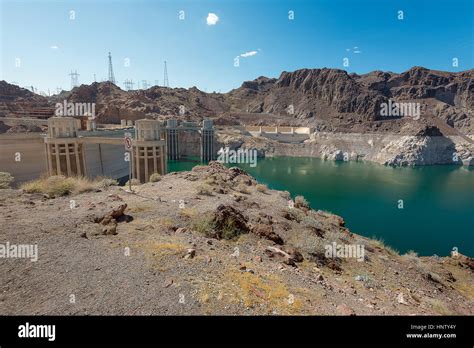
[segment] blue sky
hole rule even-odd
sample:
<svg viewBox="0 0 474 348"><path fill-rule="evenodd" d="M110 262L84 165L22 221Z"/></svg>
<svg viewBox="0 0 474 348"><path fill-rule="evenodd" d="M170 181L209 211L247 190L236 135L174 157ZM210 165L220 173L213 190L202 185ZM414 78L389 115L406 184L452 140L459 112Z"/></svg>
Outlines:
<svg viewBox="0 0 474 348"><path fill-rule="evenodd" d="M70 72L75 69L80 74L78 83L89 83L107 78L107 53L112 52L115 76L121 88L125 79L146 80L151 84L163 82L163 60L167 61L170 87L196 87L204 90L225 92L259 76L278 77L282 71L291 71L302 68L340 68L351 72L364 73L374 70L404 71L413 66L423 66L436 70L459 71L473 68L474 47L473 0L281 0L219 0L209 1L187 0L81 0L77 1L57 0L0 0L1 44L0 78L24 86L34 85L38 90L55 92L56 88L70 89ZM213 26L206 22L209 13L215 14L219 19ZM459 58L459 67L453 67L452 58ZM349 58L349 67L343 67L343 58ZM239 56L239 67L234 67L234 59ZM398 20L399 10L403 11L403 20ZM289 11L294 11L294 20L289 19ZM180 11L184 11L184 20L179 19ZM72 20L70 11L74 11L76 17ZM131 63L125 67L127 57Z"/></svg>

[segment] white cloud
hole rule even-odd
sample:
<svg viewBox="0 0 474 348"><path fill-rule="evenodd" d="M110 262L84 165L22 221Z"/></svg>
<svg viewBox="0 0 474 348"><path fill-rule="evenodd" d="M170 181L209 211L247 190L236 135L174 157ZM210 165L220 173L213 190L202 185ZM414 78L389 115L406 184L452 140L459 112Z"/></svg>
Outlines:
<svg viewBox="0 0 474 348"><path fill-rule="evenodd" d="M214 25L219 21L219 17L214 13L208 13L208 15L206 19L207 25Z"/></svg>
<svg viewBox="0 0 474 348"><path fill-rule="evenodd" d="M50 48L54 50L60 49L59 48L59 47L55 45L50 46Z"/></svg>
<svg viewBox="0 0 474 348"><path fill-rule="evenodd" d="M240 55L242 57L247 58L245 57L250 57L255 55L259 52L255 51L248 51L250 52L246 52Z"/></svg>

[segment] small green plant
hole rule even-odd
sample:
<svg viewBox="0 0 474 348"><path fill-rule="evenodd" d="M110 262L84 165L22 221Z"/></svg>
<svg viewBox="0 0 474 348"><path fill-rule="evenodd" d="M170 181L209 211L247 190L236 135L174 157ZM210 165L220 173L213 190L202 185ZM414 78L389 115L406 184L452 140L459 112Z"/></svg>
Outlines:
<svg viewBox="0 0 474 348"><path fill-rule="evenodd" d="M158 173L154 173L150 176L149 181L152 182L157 182L161 180L161 175Z"/></svg>
<svg viewBox="0 0 474 348"><path fill-rule="evenodd" d="M257 184L256 186L256 190L262 193L265 193L267 190L268 189L266 185L262 184Z"/></svg>
<svg viewBox="0 0 474 348"><path fill-rule="evenodd" d="M236 226L235 222L232 218L228 218L225 222L219 234L222 239L230 240L235 239L242 234L246 233L240 229Z"/></svg>
<svg viewBox="0 0 474 348"><path fill-rule="evenodd" d="M5 172L0 172L0 189L6 189L10 188L11 183L14 181L14 177L9 173Z"/></svg>
<svg viewBox="0 0 474 348"><path fill-rule="evenodd" d="M213 221L213 217L211 213L207 213L205 214L196 214L192 219L191 224L191 228L197 232L201 233L207 237L213 237L215 225Z"/></svg>

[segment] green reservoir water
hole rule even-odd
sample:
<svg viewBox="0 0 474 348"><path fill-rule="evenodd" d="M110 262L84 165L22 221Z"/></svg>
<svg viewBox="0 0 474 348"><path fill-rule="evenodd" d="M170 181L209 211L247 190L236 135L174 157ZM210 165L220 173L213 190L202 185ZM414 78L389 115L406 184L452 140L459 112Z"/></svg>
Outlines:
<svg viewBox="0 0 474 348"><path fill-rule="evenodd" d="M474 170L456 166L430 166L414 168L393 168L375 164L356 162L342 162L324 161L314 158L275 157L274 158L259 159L255 168L242 164L238 165L256 178L259 182L267 184L270 188L289 191L293 196L302 195L309 201L313 209L327 210L343 217L347 226L352 232L366 236L381 238L387 244L403 253L411 249L422 255L448 255L454 246L462 253L474 257ZM199 162L191 161L169 162L169 171L189 170ZM403 200L403 209L399 209L399 200Z"/></svg>

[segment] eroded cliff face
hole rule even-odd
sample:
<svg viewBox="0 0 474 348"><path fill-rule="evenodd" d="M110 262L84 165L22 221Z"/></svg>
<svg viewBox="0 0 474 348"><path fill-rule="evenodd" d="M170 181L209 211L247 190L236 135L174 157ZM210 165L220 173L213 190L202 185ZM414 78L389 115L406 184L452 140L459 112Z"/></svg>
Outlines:
<svg viewBox="0 0 474 348"><path fill-rule="evenodd" d="M396 134L402 132L405 121L399 117L386 117L381 115L381 104L390 101L420 103L421 118L433 117L466 134L474 134L474 69L456 73L431 70L420 67L414 67L400 74L389 72L375 71L364 75L350 74L340 69L302 69L291 72L284 72L277 78L260 77L252 81L246 81L238 88L226 93L206 93L196 88L169 88L154 86L145 90L125 91L108 82L95 83L78 87L50 98L42 97L4 82L0 82L0 96L13 108L19 102L44 103L53 103L66 100L73 102L95 102L99 123L118 123L123 119L179 117L183 119L198 120L208 117L214 118L221 125L272 123L291 125L309 125L321 131L338 132L360 132L371 131Z"/></svg>
<svg viewBox="0 0 474 348"><path fill-rule="evenodd" d="M350 131L355 127L362 130L373 129L377 121L384 121L383 127L377 127L376 132L399 133L404 125L397 117L385 118L380 114L380 105L391 100L395 102L414 102L420 104L422 118L435 116L451 126L467 134L474 134L473 109L474 89L473 70L456 73L451 73L431 70L420 67L415 67L401 74L377 71L365 75L349 74L341 69L303 69L292 72L283 72L278 80L255 80L253 84L245 83L238 89L231 91L228 95L234 98L237 106L241 109L256 113L282 115L296 123L311 125L323 131Z"/></svg>
<svg viewBox="0 0 474 348"><path fill-rule="evenodd" d="M474 145L461 136L443 136L437 128L429 128L425 131L421 131L417 134L407 135L394 134L364 133L314 132L310 139L296 144L278 142L263 136L256 137L235 132L229 132L219 135L219 146L234 149L256 149L261 157L283 156L304 157L315 157L327 160L344 161L368 161L391 166L411 166L445 164L465 165L469 166L474 164Z"/></svg>

